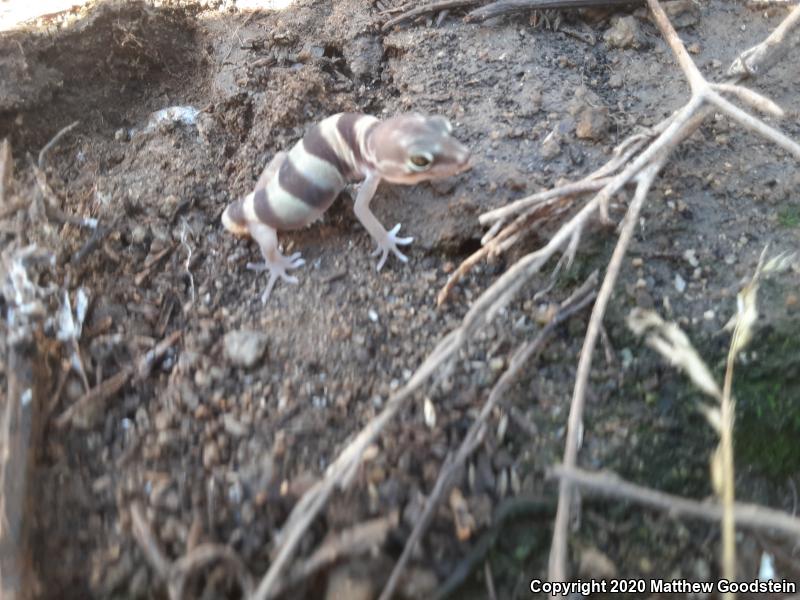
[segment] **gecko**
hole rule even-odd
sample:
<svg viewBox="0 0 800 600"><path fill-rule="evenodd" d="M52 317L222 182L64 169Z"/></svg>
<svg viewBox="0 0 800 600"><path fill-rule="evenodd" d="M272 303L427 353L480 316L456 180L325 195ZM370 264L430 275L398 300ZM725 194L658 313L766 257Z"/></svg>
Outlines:
<svg viewBox="0 0 800 600"><path fill-rule="evenodd" d="M399 237L400 224L387 231L370 210L370 203L381 181L406 185L455 175L469 168L470 151L452 135L452 125L446 117L406 113L382 121L372 116L358 113L339 113L314 124L289 151L278 152L262 172L252 192L230 203L222 214L222 224L233 234L252 237L259 246L264 262L247 264L247 269L270 274L261 299L266 304L277 280L297 285L298 279L287 272L306 264L299 251L287 257L281 253L277 237L278 231L302 229L323 215L348 183L361 181L354 204L355 215L378 245L372 256L380 255L376 268L380 272L390 252L405 264L408 260L398 247L411 244L413 237Z"/></svg>

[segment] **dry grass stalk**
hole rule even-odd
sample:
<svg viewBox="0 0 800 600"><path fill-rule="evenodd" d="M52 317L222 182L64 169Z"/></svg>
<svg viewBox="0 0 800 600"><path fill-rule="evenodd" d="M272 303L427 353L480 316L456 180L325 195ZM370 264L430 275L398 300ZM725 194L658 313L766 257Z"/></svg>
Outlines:
<svg viewBox="0 0 800 600"><path fill-rule="evenodd" d="M723 388L719 387L706 364L695 350L688 338L675 323L664 322L655 312L636 309L629 314L628 325L638 335L647 334L647 343L674 365L683 370L700 390L717 400L719 407L710 407L702 403L700 408L721 440L712 457L711 468L711 477L715 491L722 501L722 576L731 581L736 578L735 515L734 485L735 481L733 434L735 415L735 405L732 395L733 372L736 358L752 338L754 326L758 318L757 293L760 279L763 273L785 270L795 257L782 254L765 263L766 247L761 255L753 277L737 296L737 312L728 324L734 329L728 353ZM731 598L736 595L729 592L725 596Z"/></svg>

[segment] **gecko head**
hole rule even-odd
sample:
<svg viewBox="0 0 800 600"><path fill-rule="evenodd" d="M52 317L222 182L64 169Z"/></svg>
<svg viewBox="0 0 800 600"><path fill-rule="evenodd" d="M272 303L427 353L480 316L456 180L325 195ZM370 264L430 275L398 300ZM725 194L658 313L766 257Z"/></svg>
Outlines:
<svg viewBox="0 0 800 600"><path fill-rule="evenodd" d="M452 124L443 116L425 116L414 112L397 116L382 122L376 126L370 137L368 146L377 170L382 178L394 184L414 184L421 181L447 177L469 169L470 151L452 135Z"/></svg>

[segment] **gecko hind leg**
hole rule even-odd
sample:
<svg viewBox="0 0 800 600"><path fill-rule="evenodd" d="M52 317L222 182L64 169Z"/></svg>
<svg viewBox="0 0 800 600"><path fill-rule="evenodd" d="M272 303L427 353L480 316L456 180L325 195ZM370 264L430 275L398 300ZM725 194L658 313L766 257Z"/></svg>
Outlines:
<svg viewBox="0 0 800 600"><path fill-rule="evenodd" d="M246 268L259 272L269 270L269 278L267 286L261 297L262 303L266 304L277 280L281 279L290 284L299 284L298 278L287 274L287 270L299 268L304 265L305 261L298 252L288 256L282 255L279 249L276 230L264 224L258 223L250 223L249 228L250 234L259 245L264 261L263 263L247 263Z"/></svg>

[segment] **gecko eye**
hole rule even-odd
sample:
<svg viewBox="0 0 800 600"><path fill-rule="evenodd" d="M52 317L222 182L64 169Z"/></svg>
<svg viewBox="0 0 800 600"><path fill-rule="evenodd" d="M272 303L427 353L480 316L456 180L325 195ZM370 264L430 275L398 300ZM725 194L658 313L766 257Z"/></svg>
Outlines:
<svg viewBox="0 0 800 600"><path fill-rule="evenodd" d="M432 161L432 156L428 154L416 154L409 157L408 163L412 170L416 171L420 171L424 170L431 165Z"/></svg>

